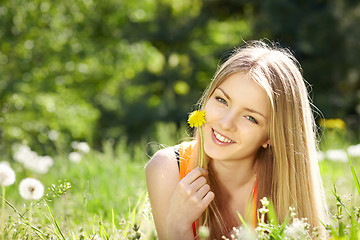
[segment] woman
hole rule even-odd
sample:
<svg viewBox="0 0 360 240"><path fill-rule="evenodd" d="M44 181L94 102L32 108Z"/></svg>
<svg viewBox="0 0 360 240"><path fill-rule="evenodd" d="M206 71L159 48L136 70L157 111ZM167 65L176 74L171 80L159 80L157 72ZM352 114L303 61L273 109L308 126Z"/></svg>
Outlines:
<svg viewBox="0 0 360 240"><path fill-rule="evenodd" d="M299 64L289 51L257 41L240 48L225 62L221 65L199 102L200 109L206 112L206 123L202 127L205 158L203 168L200 168L200 153L199 134L195 133L195 140L161 150L154 155L146 167L147 184L155 223L159 239L195 239L198 225L207 225L210 230L210 239L220 239L223 235L227 236L234 227L242 225L237 214L254 218L255 214L248 214L249 206L256 210L261 207L259 200L265 197L272 200L279 222L283 221L288 213L290 207L295 207L298 218L306 217L311 227L321 227L321 221L326 220L326 206L316 156L315 126L306 86L301 73Z"/></svg>

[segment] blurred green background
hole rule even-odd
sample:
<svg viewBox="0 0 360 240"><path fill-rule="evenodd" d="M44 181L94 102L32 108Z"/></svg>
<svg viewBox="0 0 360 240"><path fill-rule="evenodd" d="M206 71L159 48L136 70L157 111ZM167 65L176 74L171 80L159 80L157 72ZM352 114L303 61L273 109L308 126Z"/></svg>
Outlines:
<svg viewBox="0 0 360 240"><path fill-rule="evenodd" d="M60 1L34 0L2 0L0 5L0 151L3 157L11 156L11 146L15 143L25 143L40 154L53 154L70 151L72 141L86 141L96 149L100 149L104 141L136 143L140 140L152 141L157 122L172 123L179 129L185 126L187 116L214 74L218 64L225 59L234 48L249 40L266 38L278 42L281 46L290 48L303 67L305 79L312 85L311 96L323 115L317 118L342 118L346 123L350 137L355 142L359 140L360 101L360 2L352 0L307 0L303 1L267 0L242 1L238 0L106 0L101 1L87 0L64 0Z"/></svg>

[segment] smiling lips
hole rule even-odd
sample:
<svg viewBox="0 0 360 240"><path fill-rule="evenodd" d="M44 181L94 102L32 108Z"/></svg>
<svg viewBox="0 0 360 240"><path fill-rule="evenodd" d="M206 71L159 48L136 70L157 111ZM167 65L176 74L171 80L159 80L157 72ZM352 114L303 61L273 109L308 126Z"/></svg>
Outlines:
<svg viewBox="0 0 360 240"><path fill-rule="evenodd" d="M217 140L223 143L234 143L236 142L222 135L214 130L213 131L214 135Z"/></svg>

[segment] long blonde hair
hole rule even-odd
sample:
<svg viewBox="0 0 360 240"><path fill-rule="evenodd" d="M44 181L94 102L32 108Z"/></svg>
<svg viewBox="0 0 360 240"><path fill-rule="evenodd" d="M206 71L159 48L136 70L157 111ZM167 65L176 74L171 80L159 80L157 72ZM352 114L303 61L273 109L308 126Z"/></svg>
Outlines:
<svg viewBox="0 0 360 240"><path fill-rule="evenodd" d="M198 106L202 109L216 88L230 75L237 72L243 72L265 90L269 98L271 106L269 128L270 147L266 148L260 147L257 156L257 161L258 207L260 207L259 199L266 196L271 199L276 211L279 222L283 221L288 213L290 207L295 207L298 218L307 218L311 227L321 227L321 221L327 221L327 211L317 159L317 153L316 130L306 83L302 76L300 65L290 51L279 47L274 44L269 45L261 41L256 41L247 44L237 50L219 67L210 84L199 101ZM223 218L220 208L220 198L216 197L200 219L201 223L209 226L211 234L211 239L218 238L229 233L231 221ZM209 170L209 183L216 196L219 191L214 172L211 165L211 161L207 155L203 166ZM198 157L195 163L195 167L200 165Z"/></svg>

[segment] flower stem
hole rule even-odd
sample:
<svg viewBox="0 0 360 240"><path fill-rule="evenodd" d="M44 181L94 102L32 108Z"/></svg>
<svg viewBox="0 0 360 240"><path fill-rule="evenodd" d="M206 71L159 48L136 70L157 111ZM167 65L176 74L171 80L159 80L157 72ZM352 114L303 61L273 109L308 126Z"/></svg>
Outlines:
<svg viewBox="0 0 360 240"><path fill-rule="evenodd" d="M2 200L1 217L1 239L4 240L4 233L5 217L5 186L2 186Z"/></svg>
<svg viewBox="0 0 360 240"><path fill-rule="evenodd" d="M200 157L201 159L200 166L202 169L203 165L204 155L203 136L201 127L199 127L200 139L201 150Z"/></svg>

